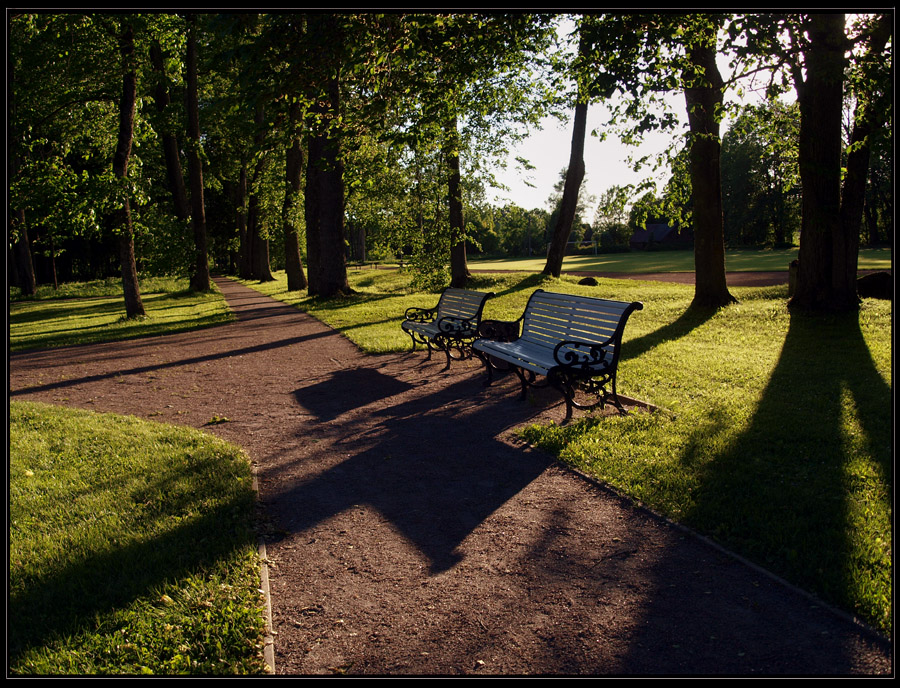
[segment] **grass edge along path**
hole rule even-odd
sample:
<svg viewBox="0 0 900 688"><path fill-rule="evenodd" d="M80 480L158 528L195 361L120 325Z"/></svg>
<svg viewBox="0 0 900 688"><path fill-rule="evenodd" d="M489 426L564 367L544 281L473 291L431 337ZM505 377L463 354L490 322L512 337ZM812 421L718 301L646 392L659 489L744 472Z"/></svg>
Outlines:
<svg viewBox="0 0 900 688"><path fill-rule="evenodd" d="M259 563L252 523L255 498L249 461L241 449L200 431L121 416L27 402L10 403L8 672L17 675L156 674L232 675L266 673L263 649L265 628L263 602L259 590Z"/></svg>
<svg viewBox="0 0 900 688"><path fill-rule="evenodd" d="M786 286L732 289L740 303L718 311L702 312L689 308L694 287L667 283L601 279L596 287L578 286L576 278L515 274L477 274L469 287L498 294L486 304L484 318L517 319L534 287L644 303L644 309L628 321L619 370L619 392L668 409L670 413L596 419L584 414L567 426L531 426L522 431L525 439L570 465L636 499L857 617L886 635L892 633L892 535L891 302L865 299L859 313L846 316L805 316L788 312ZM277 272L275 282L245 284L314 315L371 353L409 350L410 342L398 327L407 306L434 306L438 295L415 293L401 270L351 272L351 286L358 292L349 298L324 300L287 292L285 274Z"/></svg>
<svg viewBox="0 0 900 688"><path fill-rule="evenodd" d="M144 318L126 319L120 283L113 279L64 285L57 291L47 286L40 287L35 298L21 298L17 290L11 290L9 309L9 350L14 351L123 340L192 330L232 321L234 316L218 289L213 285L209 292L202 293L189 290L186 278L147 278L142 280L142 299L146 313Z"/></svg>

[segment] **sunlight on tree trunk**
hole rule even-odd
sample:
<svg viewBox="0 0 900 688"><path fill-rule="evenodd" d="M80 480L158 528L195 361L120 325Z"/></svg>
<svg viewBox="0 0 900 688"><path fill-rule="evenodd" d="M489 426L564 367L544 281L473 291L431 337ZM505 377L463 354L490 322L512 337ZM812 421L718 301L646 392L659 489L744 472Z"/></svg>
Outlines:
<svg viewBox="0 0 900 688"><path fill-rule="evenodd" d="M560 277L566 246L577 210L579 191L585 175L585 165L583 156L588 106L586 102L576 104L571 150L562 199L544 269L543 274Z"/></svg>
<svg viewBox="0 0 900 688"><path fill-rule="evenodd" d="M113 161L113 171L116 177L124 181L127 177L129 160L132 146L137 84L136 75L132 61L134 57L134 33L131 25L124 27L120 47L124 69L122 94L119 109L119 130L117 146ZM127 192L117 216L117 241L127 318L144 317L145 312L141 298L134 251L134 242L130 203Z"/></svg>

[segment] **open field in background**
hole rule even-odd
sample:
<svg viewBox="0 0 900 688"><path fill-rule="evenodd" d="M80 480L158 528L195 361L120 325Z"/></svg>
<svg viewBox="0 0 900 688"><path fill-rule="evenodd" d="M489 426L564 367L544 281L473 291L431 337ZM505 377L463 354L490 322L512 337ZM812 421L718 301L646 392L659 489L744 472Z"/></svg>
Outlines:
<svg viewBox="0 0 900 688"><path fill-rule="evenodd" d="M689 272L694 271L694 255L692 250L660 250L602 254L566 256L563 263L563 271L588 271L620 273ZM787 271L790 263L798 257L798 249L744 250L733 249L726 252L726 270L739 272L750 271ZM485 260L469 259L470 268L481 270L514 270L541 273L547 259L543 255L529 258L499 259ZM892 250L888 248L860 249L858 265L859 270L881 270L890 271L892 267Z"/></svg>

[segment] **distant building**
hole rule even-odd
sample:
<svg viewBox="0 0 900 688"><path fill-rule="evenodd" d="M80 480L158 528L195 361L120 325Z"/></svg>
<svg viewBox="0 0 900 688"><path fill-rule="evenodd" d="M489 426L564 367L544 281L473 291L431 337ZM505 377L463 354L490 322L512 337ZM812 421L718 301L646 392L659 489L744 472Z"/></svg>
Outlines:
<svg viewBox="0 0 900 688"><path fill-rule="evenodd" d="M686 248L693 245L693 235L689 230L679 233L677 229L663 223L648 224L645 229L635 231L629 241L630 248L634 250L645 250L655 245L670 248Z"/></svg>

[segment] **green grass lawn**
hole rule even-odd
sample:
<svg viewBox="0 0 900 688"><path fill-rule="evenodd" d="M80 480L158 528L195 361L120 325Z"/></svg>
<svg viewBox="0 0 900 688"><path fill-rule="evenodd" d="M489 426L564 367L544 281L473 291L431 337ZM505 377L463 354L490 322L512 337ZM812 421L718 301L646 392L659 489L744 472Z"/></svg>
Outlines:
<svg viewBox="0 0 900 688"><path fill-rule="evenodd" d="M252 530L254 498L248 461L239 449L199 432L119 417L18 402L9 404L9 532L8 667L12 674L254 674L266 671L261 652L264 623L259 592L259 562ZM36 297L25 299L10 293L9 346L14 350L88 343L182 331L234 320L219 291L199 295L188 291L186 279L152 278L142 281L142 296L148 316L126 322L119 280L41 287Z"/></svg>
<svg viewBox="0 0 900 688"><path fill-rule="evenodd" d="M25 299L20 297L17 290L10 295L9 314L9 345L11 351L110 341L189 330L219 324L233 320L233 315L219 292L215 289L207 293L190 292L186 279L154 278L142 281L141 288L146 317L126 320L121 282L113 280L63 285L59 291L46 286L39 288L36 297Z"/></svg>
<svg viewBox="0 0 900 688"><path fill-rule="evenodd" d="M892 303L866 299L857 315L808 317L788 312L786 286L730 289L740 303L714 312L691 310L693 286L644 281L600 279L597 287L578 286L575 278L556 279L527 274L477 274L470 286L498 294L486 305L485 318L516 319L535 287L644 303L644 310L633 314L626 329L619 375L619 391L665 408L665 412L596 419L584 414L567 426L532 426L522 431L525 438L567 463L606 482L856 615L888 635L892 632ZM356 296L327 300L287 293L284 273L276 273L277 281L251 286L313 314L370 352L406 351L411 343L399 326L406 307L435 305L438 295L413 292L408 273L398 270L359 270L349 274ZM64 442L68 434L40 424L33 439L21 444L25 451L41 442ZM19 489L29 464L16 473L11 459L10 490ZM114 541L101 555L112 561L118 551ZM11 320L10 337L29 324ZM38 566L55 572L57 564L40 560ZM170 608L147 604L150 615ZM60 579L50 573L52 592ZM29 338L21 335L20 346L29 347ZM245 600L231 609L254 606ZM190 602L179 608L189 617ZM57 307L58 301L46 301L44 307ZM62 562L65 572L78 566Z"/></svg>
<svg viewBox="0 0 900 688"><path fill-rule="evenodd" d="M644 310L633 314L626 329L619 372L619 392L665 408L665 412L596 419L584 414L567 426L536 426L525 429L523 437L569 464L605 482L856 615L887 634L891 632L892 588L892 303L865 299L859 313L848 316L804 316L787 311L787 286L731 289L740 303L715 312L690 309L693 286L602 278L596 287L579 286L575 279L516 274L477 274L470 287L498 294L485 307L485 318L517 319L535 287L644 303ZM356 296L325 301L287 292L283 272L275 282L250 285L315 315L370 352L403 351L411 345L399 326L407 306L435 306L438 295L411 293L408 278L402 271L366 270L350 273Z"/></svg>
<svg viewBox="0 0 900 688"><path fill-rule="evenodd" d="M563 271L589 271L619 273L678 272L692 272L694 268L694 253L690 250L665 250L661 251L640 251L591 255L579 255L567 256L563 263ZM790 262L797 258L799 249L731 249L726 252L726 270L731 271L787 271ZM479 270L514 270L537 273L543 270L546 260L544 256L520 259L470 260L470 267ZM892 252L890 248L866 249L859 251L858 266L859 270L892 270Z"/></svg>
<svg viewBox="0 0 900 688"><path fill-rule="evenodd" d="M118 416L15 401L9 405L9 500L8 669L11 674L72 675L123 674L263 674L262 641L265 628L252 519L255 496L249 462L239 449L202 432Z"/></svg>

